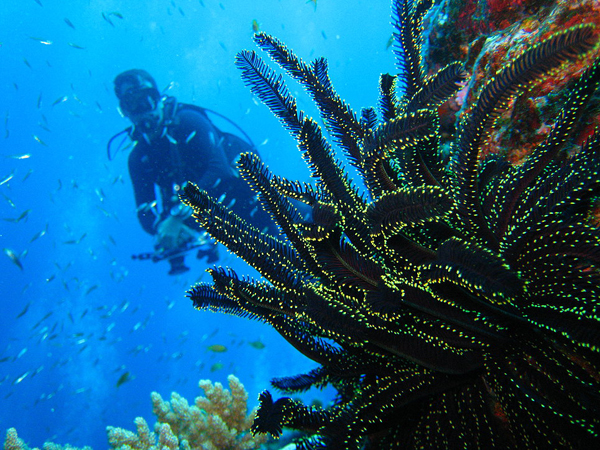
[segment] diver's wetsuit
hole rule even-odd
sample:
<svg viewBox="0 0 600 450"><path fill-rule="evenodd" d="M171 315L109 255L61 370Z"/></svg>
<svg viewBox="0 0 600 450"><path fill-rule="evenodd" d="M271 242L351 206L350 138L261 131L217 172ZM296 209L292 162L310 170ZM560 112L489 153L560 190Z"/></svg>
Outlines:
<svg viewBox="0 0 600 450"><path fill-rule="evenodd" d="M274 226L268 216L263 212L249 187L236 173L227 156L247 151L256 151L248 143L234 136L222 132L212 124L207 115L190 105L178 104L172 96L165 100L164 113L165 132L149 143L140 131L134 131L131 138L137 142L129 157L129 171L134 190L136 204L138 208L138 218L144 230L152 235L156 234L155 225L169 216L171 208L180 203L174 190L175 185L181 185L187 181L193 182L226 205L235 199L235 203L231 207L236 213L261 229ZM143 206L152 204L156 199L163 207L158 218L150 208ZM192 218L185 223L193 228L197 228ZM155 185L160 190L160 200L156 196ZM227 146L233 147L224 151Z"/></svg>

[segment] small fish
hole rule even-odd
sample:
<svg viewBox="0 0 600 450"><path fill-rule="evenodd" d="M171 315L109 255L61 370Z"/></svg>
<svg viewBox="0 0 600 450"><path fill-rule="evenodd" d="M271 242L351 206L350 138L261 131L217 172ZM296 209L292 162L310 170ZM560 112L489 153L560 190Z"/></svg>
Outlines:
<svg viewBox="0 0 600 450"><path fill-rule="evenodd" d="M41 323L50 317L53 313L54 312L50 311L31 328L33 330L37 328Z"/></svg>
<svg viewBox="0 0 600 450"><path fill-rule="evenodd" d="M217 362L212 365L210 369L211 372L214 372L223 368L224 366L224 364L220 362Z"/></svg>
<svg viewBox="0 0 600 450"><path fill-rule="evenodd" d="M47 125L47 124L40 122L38 122L38 126L44 130L48 132L51 132L50 128Z"/></svg>
<svg viewBox="0 0 600 450"><path fill-rule="evenodd" d="M21 221L22 220L26 219L31 211L31 209L28 209L24 211L15 219L11 220L17 223Z"/></svg>
<svg viewBox="0 0 600 450"><path fill-rule="evenodd" d="M217 353L222 353L227 351L227 347L223 345L219 344L214 344L207 347L207 350Z"/></svg>
<svg viewBox="0 0 600 450"><path fill-rule="evenodd" d="M69 43L67 44L73 48L82 50L86 48L84 47L83 47L74 43L70 42L68 42Z"/></svg>
<svg viewBox="0 0 600 450"><path fill-rule="evenodd" d="M86 296L88 295L95 290L98 289L99 286L98 285L94 285L89 288L88 289L85 294Z"/></svg>
<svg viewBox="0 0 600 450"><path fill-rule="evenodd" d="M27 303L24 308L16 317L17 319L21 317L26 314L31 304L31 301Z"/></svg>
<svg viewBox="0 0 600 450"><path fill-rule="evenodd" d="M37 109L40 109L41 108L42 100L42 94L40 91L40 93L37 100Z"/></svg>
<svg viewBox="0 0 600 450"><path fill-rule="evenodd" d="M176 145L178 144L177 140L173 137L167 133L165 135L171 144Z"/></svg>
<svg viewBox="0 0 600 450"><path fill-rule="evenodd" d="M117 388L121 386L123 384L131 380L132 378L130 374L131 373L127 371L122 374L117 381L116 386Z"/></svg>
<svg viewBox="0 0 600 450"><path fill-rule="evenodd" d="M8 248L4 248L3 250L5 254L9 257L14 264L22 270L24 270L21 262L18 255L12 250Z"/></svg>
<svg viewBox="0 0 600 450"><path fill-rule="evenodd" d="M0 186L10 181L14 176L14 171L13 171L1 181L0 182Z"/></svg>
<svg viewBox="0 0 600 450"><path fill-rule="evenodd" d="M31 154L23 154L19 155L13 155L7 156L8 158L20 160L29 159L31 156Z"/></svg>
<svg viewBox="0 0 600 450"><path fill-rule="evenodd" d="M124 19L123 15L119 12L113 11L114 12L110 12L109 15L112 15L120 19Z"/></svg>
<svg viewBox="0 0 600 450"><path fill-rule="evenodd" d="M39 6L43 7L43 5L40 0L35 0L35 1Z"/></svg>
<svg viewBox="0 0 600 450"><path fill-rule="evenodd" d="M150 203L143 203L138 206L136 212L141 212L139 211L147 212L151 211L155 209L157 205L157 201L156 200Z"/></svg>
<svg viewBox="0 0 600 450"><path fill-rule="evenodd" d="M258 340L254 341L249 342L249 346L250 345L254 348L260 350L264 349L266 347L264 343L262 341Z"/></svg>
<svg viewBox="0 0 600 450"><path fill-rule="evenodd" d="M2 195L9 204L11 207L16 208L16 206L12 200L7 196L3 193L2 194Z"/></svg>
<svg viewBox="0 0 600 450"><path fill-rule="evenodd" d="M22 180L22 182L26 181L33 172L33 169L30 169L27 173Z"/></svg>
<svg viewBox="0 0 600 450"><path fill-rule="evenodd" d="M52 43L52 41L40 38L32 37L30 35L30 39L34 40L44 45L51 45Z"/></svg>
<svg viewBox="0 0 600 450"><path fill-rule="evenodd" d="M187 144L193 139L197 132L195 129L194 131L189 134L185 141L186 145Z"/></svg>
<svg viewBox="0 0 600 450"><path fill-rule="evenodd" d="M37 233L31 238L30 243L31 243L38 239L46 234L47 230L47 226L46 224L46 228L42 230Z"/></svg>
<svg viewBox="0 0 600 450"><path fill-rule="evenodd" d="M96 194L101 202L102 202L105 200L106 196L101 188L96 188L95 191Z"/></svg>
<svg viewBox="0 0 600 450"><path fill-rule="evenodd" d="M102 16L105 21L109 23L113 28L114 26L114 24L113 23L107 15L103 12L102 11ZM110 13L109 14L110 16Z"/></svg>
<svg viewBox="0 0 600 450"><path fill-rule="evenodd" d="M97 205L96 206L105 216L106 217L111 217L112 214L106 210Z"/></svg>
<svg viewBox="0 0 600 450"><path fill-rule="evenodd" d="M385 50L386 49L387 50L393 45L394 41L394 37L395 36L391 35L386 44Z"/></svg>
<svg viewBox="0 0 600 450"><path fill-rule="evenodd" d="M78 239L74 239L68 240L63 242L63 244L71 245L78 244L86 237L87 233L83 233L83 235Z"/></svg>
<svg viewBox="0 0 600 450"><path fill-rule="evenodd" d="M32 69L32 66L31 65L26 58L23 58L23 60L25 64L28 68ZM18 87L15 83L15 87L17 88L18 91Z"/></svg>
<svg viewBox="0 0 600 450"><path fill-rule="evenodd" d="M64 96L57 98L52 104L53 107L68 100L68 96Z"/></svg>
<svg viewBox="0 0 600 450"><path fill-rule="evenodd" d="M256 19L253 19L252 22L252 29L254 33L256 33L260 31L260 26Z"/></svg>
<svg viewBox="0 0 600 450"><path fill-rule="evenodd" d="M42 145L47 147L47 144L40 138L36 135L32 135L32 136L36 142L37 142Z"/></svg>
<svg viewBox="0 0 600 450"><path fill-rule="evenodd" d="M75 26L73 24L68 18L64 18L64 22L71 28L75 30Z"/></svg>
<svg viewBox="0 0 600 450"><path fill-rule="evenodd" d="M29 375L29 371L27 371L15 380L12 384L15 385L20 383Z"/></svg>
<svg viewBox="0 0 600 450"><path fill-rule="evenodd" d="M313 3L314 5L314 9L316 12L317 6L317 0L310 0L306 1L307 5L309 3Z"/></svg>

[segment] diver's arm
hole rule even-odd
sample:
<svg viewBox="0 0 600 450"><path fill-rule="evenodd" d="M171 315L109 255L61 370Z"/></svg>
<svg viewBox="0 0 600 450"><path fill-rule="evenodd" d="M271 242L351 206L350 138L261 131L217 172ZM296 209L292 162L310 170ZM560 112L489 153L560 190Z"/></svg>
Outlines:
<svg viewBox="0 0 600 450"><path fill-rule="evenodd" d="M156 216L152 209L156 210L156 196L153 182L154 178L153 174L146 173L141 166L140 161L135 158L131 153L128 164L130 176L134 192L137 213L138 219L143 229L148 233L152 235L156 234L155 224Z"/></svg>

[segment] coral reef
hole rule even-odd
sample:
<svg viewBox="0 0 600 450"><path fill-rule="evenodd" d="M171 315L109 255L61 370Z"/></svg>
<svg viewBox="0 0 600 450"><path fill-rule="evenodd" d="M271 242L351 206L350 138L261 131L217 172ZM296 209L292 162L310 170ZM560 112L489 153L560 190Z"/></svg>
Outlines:
<svg viewBox="0 0 600 450"><path fill-rule="evenodd" d="M394 0L394 50L401 73L381 76L379 115L370 107L358 115L334 92L324 57L307 64L277 40L261 32L254 37L259 47L309 92L319 109L330 140L319 125L299 109L283 78L253 52L242 51L235 60L247 84L291 132L307 162L317 185L292 181L272 174L257 155L243 154L238 162L241 175L254 189L282 232L279 236L265 235L190 182L184 189L183 200L194 209L195 218L212 236L259 271L263 279L241 278L230 268L215 267L209 270L214 282L197 284L187 293L197 308L265 321L319 366L307 374L271 380L274 387L288 394L333 384L339 395L331 408L313 408L286 396L275 401L268 391L262 393L252 432L279 435L286 426L313 434L297 443L299 449L447 449L594 448L600 446L600 234L590 217L600 192L600 132L588 133L579 126L593 114L589 108L600 82L600 60L596 59L597 32L592 23L525 38L521 52L505 51L506 64L473 74L478 88L459 62L429 72L423 62L423 22L433 0ZM557 78L578 63L586 68L564 91L546 135L530 144L528 155L516 164L485 150L489 135L508 105L550 73ZM455 130L441 137L440 106L466 82L470 89ZM354 182L335 156L331 140L341 148L362 179ZM304 219L294 202L306 203L312 210L311 222ZM513 13L520 13L525 2L519 2ZM533 106L526 101L518 114Z"/></svg>
<svg viewBox="0 0 600 450"><path fill-rule="evenodd" d="M19 437L15 428L9 428L7 432L4 444L4 450L40 450L36 448L31 448ZM45 442L42 447L43 450L92 450L91 447L86 446L80 449L77 448L68 444L62 445L50 442Z"/></svg>
<svg viewBox="0 0 600 450"><path fill-rule="evenodd" d="M468 0L466 7L464 0L446 0L438 6L428 22L429 46L426 56L429 67L434 70L454 60L465 61L464 69L469 75L469 82L459 97L459 101L451 100L443 108L451 110L442 114L442 124L451 127L456 111L464 112L472 108L481 89L491 74L495 73L528 48L531 41L543 39L558 31L580 23L582 16L587 23L600 24L600 9L596 0L557 1L553 0L522 0L509 2L496 0ZM500 153L513 163L521 163L548 134L557 115L562 100L556 94L584 72L595 56L594 51L560 70L545 74L543 79L502 112L493 130L482 144L482 154ZM600 122L597 114L592 114L578 126L584 131L579 135L586 138ZM466 14L469 8L480 14Z"/></svg>
<svg viewBox="0 0 600 450"><path fill-rule="evenodd" d="M195 398L195 405L189 405L186 399L173 391L170 402L166 401L156 392L151 393L154 414L159 418L152 432L144 418L138 417L134 420L136 432L116 427L107 427L108 440L111 447L120 450L249 450L258 448L267 441L266 435L254 436L249 431L255 416L255 410L248 413L247 406L248 394L240 380L233 375L228 375L229 390L223 388L222 383L213 383L209 380L200 380L199 385L205 395ZM12 428L7 431L3 450L39 450L29 448L22 439L18 437L16 429ZM79 450L69 445L62 446L54 443L44 443L43 450ZM92 450L86 446L81 450Z"/></svg>
<svg viewBox="0 0 600 450"><path fill-rule="evenodd" d="M255 415L255 410L248 414L247 407L248 395L242 383L235 376L229 375L228 382L230 390L224 389L221 383L212 383L208 380L200 380L199 385L206 395L195 398L195 405L189 405L186 399L175 392L171 393L171 402L163 400L159 393L153 392L151 396L153 405L153 411L158 420L152 433L146 421L141 416L134 420L138 433L115 427L107 427L108 439L112 448L120 450L136 449L140 450L183 449L206 450L243 450L256 449L267 440L265 436L253 436L249 431Z"/></svg>

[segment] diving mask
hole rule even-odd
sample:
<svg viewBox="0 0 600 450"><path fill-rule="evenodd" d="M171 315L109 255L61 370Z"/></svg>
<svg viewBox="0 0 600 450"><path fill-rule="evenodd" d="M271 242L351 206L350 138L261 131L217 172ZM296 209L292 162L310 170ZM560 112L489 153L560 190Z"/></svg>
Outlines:
<svg viewBox="0 0 600 450"><path fill-rule="evenodd" d="M142 115L155 110L161 98L160 93L155 88L146 88L138 90L134 90L126 93L120 100L120 108L124 115L129 117Z"/></svg>

